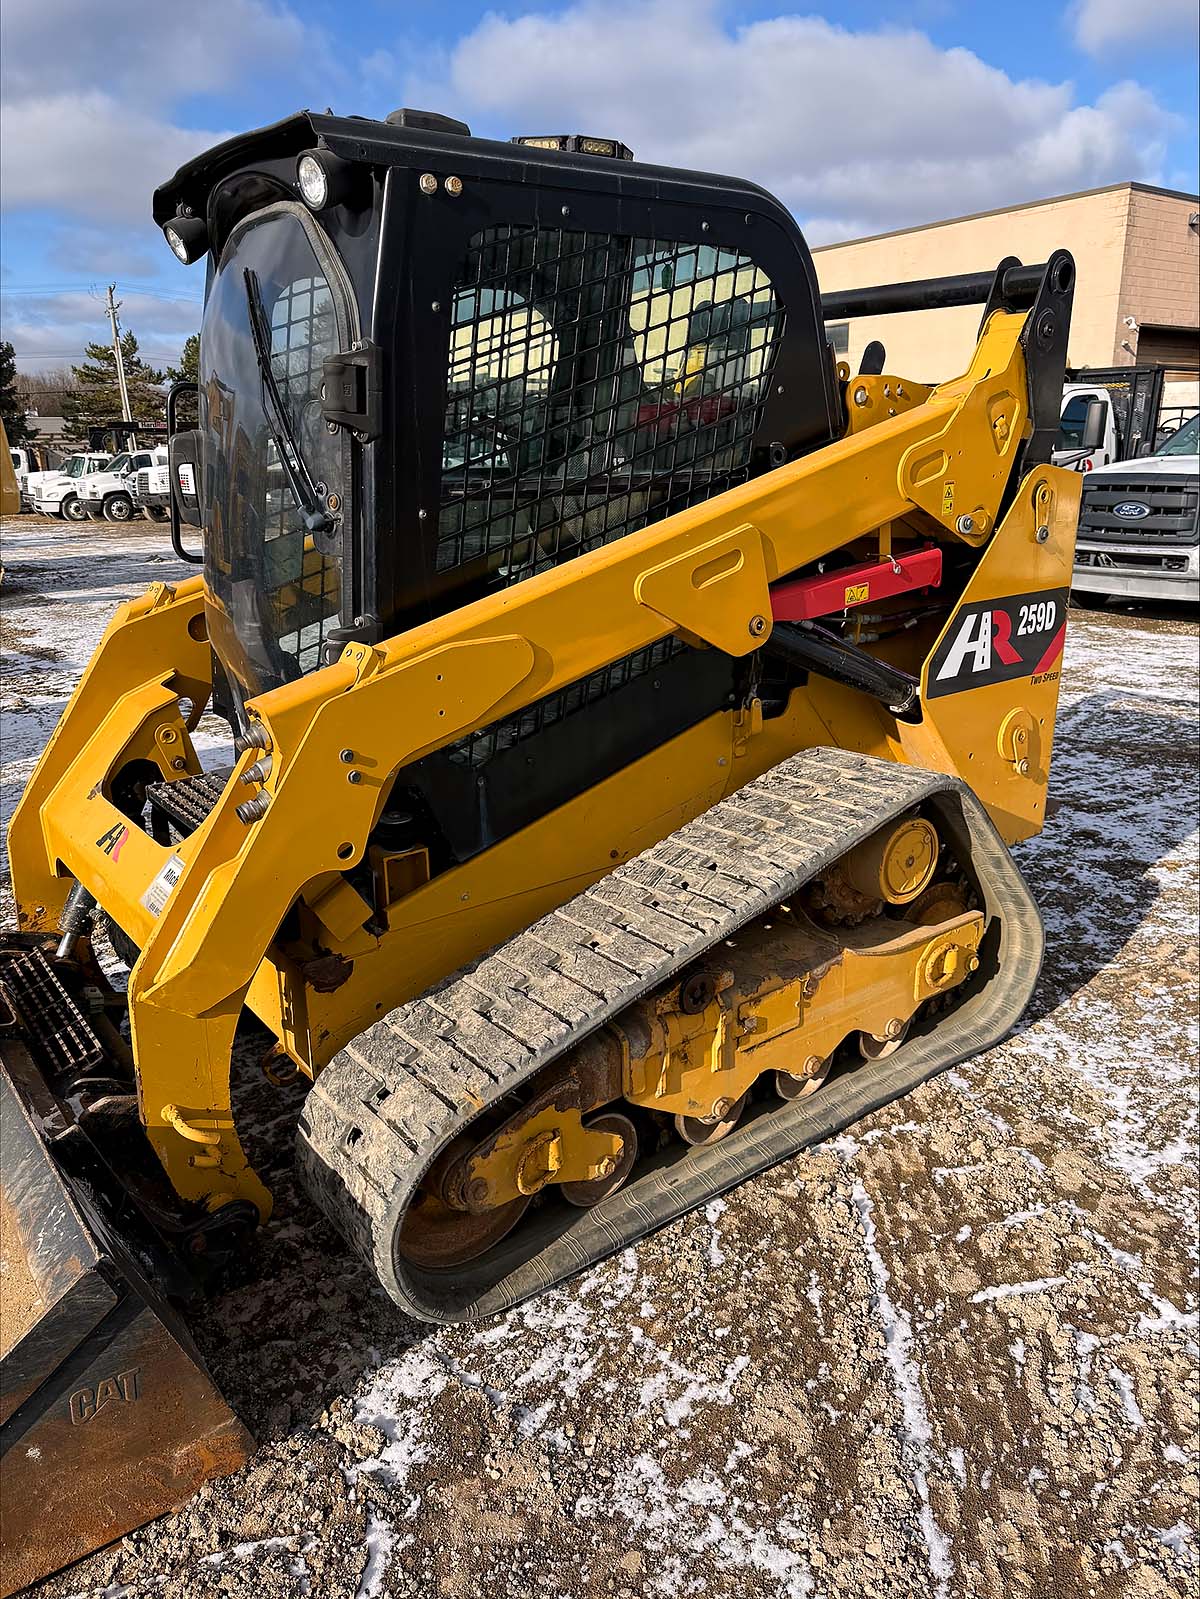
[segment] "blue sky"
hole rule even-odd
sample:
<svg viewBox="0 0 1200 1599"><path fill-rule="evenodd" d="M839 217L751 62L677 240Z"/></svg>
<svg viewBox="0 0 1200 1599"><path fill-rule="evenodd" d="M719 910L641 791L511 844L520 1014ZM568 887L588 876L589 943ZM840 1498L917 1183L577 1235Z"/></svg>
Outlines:
<svg viewBox="0 0 1200 1599"><path fill-rule="evenodd" d="M149 219L150 191L185 158L219 139L306 106L378 116L403 103L463 116L483 136L563 128L620 136L643 158L751 176L782 196L816 244L1126 179L1197 189L1197 41L1195 0L1006 0L922 0L890 5L861 0L810 10L757 0L525 0L489 7L460 0L206 0L203 5L174 0L5 0L0 10L3 133L0 139L0 327L25 369L69 364L87 339L104 337L103 285L116 280L126 322L152 357L171 360L198 322L203 270L178 267Z"/></svg>

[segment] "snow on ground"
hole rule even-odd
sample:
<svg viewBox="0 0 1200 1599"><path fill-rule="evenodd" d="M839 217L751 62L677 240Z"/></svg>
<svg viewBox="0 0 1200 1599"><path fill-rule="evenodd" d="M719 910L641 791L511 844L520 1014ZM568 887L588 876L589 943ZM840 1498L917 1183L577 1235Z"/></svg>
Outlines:
<svg viewBox="0 0 1200 1599"><path fill-rule="evenodd" d="M263 1037L245 1039L241 1114L279 1204L254 1262L195 1322L216 1378L262 1441L254 1461L184 1509L38 1588L40 1599L121 1594L126 1599L381 1599L438 1594L856 1599L861 1595L1153 1599L1198 1594L1196 1380L1196 631L1192 618L1072 613L1047 832L1016 851L1047 919L1048 955L1033 1003L1015 1036L814 1152L775 1169L565 1287L480 1328L424 1329L401 1319L292 1184L289 1130L301 1090L272 1088L251 1070ZM3 800L6 816L116 600L181 573L158 527L78 528L22 521L5 526Z"/></svg>

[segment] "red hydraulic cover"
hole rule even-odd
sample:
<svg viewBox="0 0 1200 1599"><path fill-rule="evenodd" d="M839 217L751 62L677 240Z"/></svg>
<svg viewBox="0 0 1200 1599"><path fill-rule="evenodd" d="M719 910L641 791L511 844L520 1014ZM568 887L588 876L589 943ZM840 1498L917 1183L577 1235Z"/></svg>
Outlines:
<svg viewBox="0 0 1200 1599"><path fill-rule="evenodd" d="M942 573L942 551L936 546L906 553L894 558L887 557L811 577L777 583L771 588L772 614L775 621L794 621L814 619L857 606L902 594L940 585Z"/></svg>

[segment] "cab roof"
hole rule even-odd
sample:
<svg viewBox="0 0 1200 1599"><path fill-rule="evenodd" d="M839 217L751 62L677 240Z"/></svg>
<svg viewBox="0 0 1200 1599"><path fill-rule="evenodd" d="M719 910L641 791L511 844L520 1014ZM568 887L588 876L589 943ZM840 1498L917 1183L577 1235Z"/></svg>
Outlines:
<svg viewBox="0 0 1200 1599"><path fill-rule="evenodd" d="M747 180L608 157L480 138L448 130L451 118L430 118L446 125L436 128L356 116L341 116L302 110L276 123L233 137L191 160L154 191L153 219L161 227L179 214L206 215L209 192L224 178L261 162L288 158L320 145L344 160L379 166L408 166L421 157L432 163L448 159L461 176L506 176L548 187L560 186L653 198L681 197L680 190L702 191L708 204L749 205L758 213L775 212L779 220L794 228L794 219L784 206L767 191Z"/></svg>

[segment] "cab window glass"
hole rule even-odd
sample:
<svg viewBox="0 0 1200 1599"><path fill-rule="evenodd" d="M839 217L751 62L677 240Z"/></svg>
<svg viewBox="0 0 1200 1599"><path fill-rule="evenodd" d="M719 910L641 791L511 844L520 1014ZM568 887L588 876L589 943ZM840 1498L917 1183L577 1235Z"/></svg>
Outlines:
<svg viewBox="0 0 1200 1599"><path fill-rule="evenodd" d="M341 608L341 561L331 542L321 549L305 525L273 437L249 317L246 273L252 274L268 327L270 367L298 447L320 493L336 505L344 501L344 440L326 429L320 409L324 362L350 339L350 307L325 271L324 249L317 229L294 207L276 206L255 214L233 230L208 296L201 339L200 418L206 449L205 538L206 576L214 598L209 622L237 690L255 692L295 678L321 665L323 646Z"/></svg>

